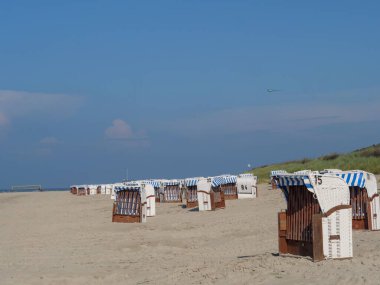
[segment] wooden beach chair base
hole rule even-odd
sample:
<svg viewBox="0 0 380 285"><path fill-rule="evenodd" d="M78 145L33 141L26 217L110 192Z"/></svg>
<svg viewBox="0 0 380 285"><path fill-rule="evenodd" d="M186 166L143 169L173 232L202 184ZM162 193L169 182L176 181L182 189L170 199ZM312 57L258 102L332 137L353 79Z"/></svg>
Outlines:
<svg viewBox="0 0 380 285"><path fill-rule="evenodd" d="M370 229L368 227L368 220L364 219L359 219L361 220L355 219L353 219L352 222L352 228L355 230L366 230Z"/></svg>
<svg viewBox="0 0 380 285"><path fill-rule="evenodd" d="M186 208L190 208L189 209L198 207L198 201L187 201L186 206Z"/></svg>
<svg viewBox="0 0 380 285"><path fill-rule="evenodd" d="M295 240L287 239L287 229L287 221L286 212L279 212L278 215L279 249L279 254L289 254L301 256L307 256L311 257L315 261L320 261L324 259L323 248L322 223L322 214L314 214L312 217L312 236L309 238L313 241L309 241Z"/></svg>
<svg viewBox="0 0 380 285"><path fill-rule="evenodd" d="M224 209L225 207L225 202L224 193L221 191L215 191L217 192L211 191L210 195L211 203L211 210L214 210L220 208L220 209Z"/></svg>
<svg viewBox="0 0 380 285"><path fill-rule="evenodd" d="M224 196L225 200L234 200L238 199L238 195L237 194L231 195L227 195L225 194Z"/></svg>
<svg viewBox="0 0 380 285"><path fill-rule="evenodd" d="M141 203L141 197L140 192L134 191L120 191L116 200L113 205L112 216L112 222L123 223L139 223L143 222L143 219L146 219L146 213L143 212L143 205L145 208L147 202Z"/></svg>
<svg viewBox="0 0 380 285"><path fill-rule="evenodd" d="M112 222L121 223L141 223L141 217L139 216L135 216L117 215L113 215L112 220Z"/></svg>

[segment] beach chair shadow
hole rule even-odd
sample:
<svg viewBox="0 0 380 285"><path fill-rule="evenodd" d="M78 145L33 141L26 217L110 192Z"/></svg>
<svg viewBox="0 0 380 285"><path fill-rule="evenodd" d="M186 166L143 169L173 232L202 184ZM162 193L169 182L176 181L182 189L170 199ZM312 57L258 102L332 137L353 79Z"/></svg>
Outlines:
<svg viewBox="0 0 380 285"><path fill-rule="evenodd" d="M199 207L194 207L196 208L192 208L187 211L191 212L199 212Z"/></svg>

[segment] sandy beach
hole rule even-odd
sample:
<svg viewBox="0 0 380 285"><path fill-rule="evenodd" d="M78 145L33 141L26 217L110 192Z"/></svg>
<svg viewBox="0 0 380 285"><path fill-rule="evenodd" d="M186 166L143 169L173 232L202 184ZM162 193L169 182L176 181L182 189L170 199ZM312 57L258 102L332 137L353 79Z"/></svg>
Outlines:
<svg viewBox="0 0 380 285"><path fill-rule="evenodd" d="M354 258L350 260L332 260L314 263L309 258L287 257L278 256L277 235L277 212L285 207L281 193L277 191L269 191L267 185L260 185L258 199L227 201L226 209L213 212L201 212L184 209L179 204L157 204L157 217L148 218L147 224L119 224L111 222L112 200L107 196L94 196L78 197L65 192L27 193L5 193L0 195L0 226L1 230L0 251L0 284L205 284L379 284L380 252L380 232L359 231L353 233L354 245Z"/></svg>

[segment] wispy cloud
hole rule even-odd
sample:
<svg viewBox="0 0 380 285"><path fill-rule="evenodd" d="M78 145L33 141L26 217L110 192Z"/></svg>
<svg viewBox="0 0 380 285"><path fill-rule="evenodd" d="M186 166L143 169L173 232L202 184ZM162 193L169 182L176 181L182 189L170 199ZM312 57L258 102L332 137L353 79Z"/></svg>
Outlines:
<svg viewBox="0 0 380 285"><path fill-rule="evenodd" d="M9 121L5 114L4 114L0 112L0 127L3 127L8 125L9 123Z"/></svg>
<svg viewBox="0 0 380 285"><path fill-rule="evenodd" d="M7 90L0 90L0 139L3 139L7 137L12 126L15 126L14 122L17 118L28 119L32 119L41 115L51 118L64 118L73 114L81 104L83 100L81 97L61 94L35 93L31 92Z"/></svg>
<svg viewBox="0 0 380 285"><path fill-rule="evenodd" d="M4 90L0 90L0 113L4 114L10 118L18 116L28 116L37 113L42 113L57 116L66 116L74 111L82 102L82 98L77 96L71 96L63 94L57 94L39 93L20 91Z"/></svg>
<svg viewBox="0 0 380 285"><path fill-rule="evenodd" d="M60 143L62 143L55 137L45 137L40 140L40 144L43 145L56 145Z"/></svg>
<svg viewBox="0 0 380 285"><path fill-rule="evenodd" d="M137 132L133 131L132 127L125 121L121 119L115 119L112 123L112 125L108 127L105 131L105 135L108 140L123 142L127 146L146 146L149 144L147 136L145 132L141 130Z"/></svg>
<svg viewBox="0 0 380 285"><path fill-rule="evenodd" d="M62 143L61 142L61 141L55 137L51 136L49 136L42 138L39 142L39 143L33 151L33 153L35 156L42 157L49 157L53 155L56 147L57 146Z"/></svg>
<svg viewBox="0 0 380 285"><path fill-rule="evenodd" d="M287 133L310 129L320 126L344 123L356 123L380 120L380 112L378 111L380 104L380 100L375 101L345 104L343 103L315 102L307 103L301 102L293 104L286 104L279 102L279 105L254 106L216 111L200 115L196 117L181 119L173 122L167 122L159 128L175 132L186 136L198 136L229 135L245 133L251 133L257 131L263 131L282 132Z"/></svg>

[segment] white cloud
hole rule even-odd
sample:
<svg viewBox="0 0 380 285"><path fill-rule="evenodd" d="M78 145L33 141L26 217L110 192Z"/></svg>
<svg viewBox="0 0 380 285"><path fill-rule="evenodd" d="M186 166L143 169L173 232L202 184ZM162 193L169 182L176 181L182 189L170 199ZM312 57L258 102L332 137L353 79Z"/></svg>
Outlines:
<svg viewBox="0 0 380 285"><path fill-rule="evenodd" d="M70 114L81 104L82 98L80 97L61 94L35 93L22 91L0 90L0 113L6 116L9 120L13 117L20 117L27 116L38 113L48 114L54 116L66 116Z"/></svg>
<svg viewBox="0 0 380 285"><path fill-rule="evenodd" d="M46 137L40 140L40 144L47 145L55 145L60 143L60 142L57 138L53 137Z"/></svg>
<svg viewBox="0 0 380 285"><path fill-rule="evenodd" d="M6 115L0 112L0 127L3 127L8 125L9 123L9 121Z"/></svg>
<svg viewBox="0 0 380 285"><path fill-rule="evenodd" d="M108 139L119 140L137 140L146 139L146 135L144 131L134 132L129 124L125 121L121 119L115 119L112 123L112 125L105 130L105 134Z"/></svg>
<svg viewBox="0 0 380 285"><path fill-rule="evenodd" d="M107 138L112 139L132 139L134 135L131 127L124 121L120 119L116 119L112 122L112 126L108 127L105 132Z"/></svg>
<svg viewBox="0 0 380 285"><path fill-rule="evenodd" d="M115 119L112 123L112 125L105 130L105 135L108 140L118 141L120 145L121 143L120 147L138 147L142 146L145 147L149 146L149 142L146 135L144 131L139 131L137 132L133 131L132 127L125 121L121 119Z"/></svg>

